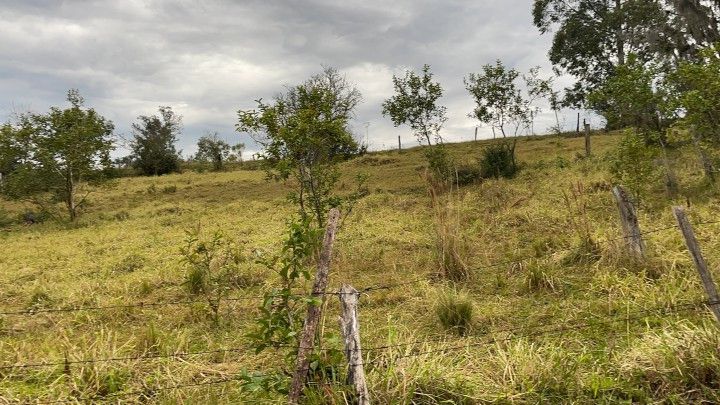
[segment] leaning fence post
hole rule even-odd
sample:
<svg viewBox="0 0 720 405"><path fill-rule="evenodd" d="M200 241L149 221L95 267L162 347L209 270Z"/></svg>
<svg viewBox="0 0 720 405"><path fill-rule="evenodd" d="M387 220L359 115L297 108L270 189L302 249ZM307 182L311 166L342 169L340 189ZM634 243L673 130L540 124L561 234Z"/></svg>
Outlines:
<svg viewBox="0 0 720 405"><path fill-rule="evenodd" d="M339 297L342 309L342 315L340 319L340 325L345 347L345 354L349 365L348 378L348 383L354 386L358 405L370 405L369 395L364 372L360 340L359 323L357 308L360 293L350 285L343 285L340 291Z"/></svg>
<svg viewBox="0 0 720 405"><path fill-rule="evenodd" d="M720 322L720 298L711 274L703 257L698 243L696 239L691 225L687 219L686 215L682 207L677 206L672 209L684 238L686 245L700 276L702 282L710 303L710 307L718 322Z"/></svg>
<svg viewBox="0 0 720 405"><path fill-rule="evenodd" d="M617 203L622 225L624 239L627 246L632 254L639 258L643 258L645 253L645 245L642 238L637 216L637 212L626 191L620 186L615 186L612 191Z"/></svg>
<svg viewBox="0 0 720 405"><path fill-rule="evenodd" d="M308 371L310 360L309 356L313 350L316 331L321 314L321 306L311 302L308 306L308 310L301 334L295 370L289 394L289 404L297 404L303 389ZM338 208L333 208L329 213L327 223L313 287L312 296L316 299L321 297L325 294L327 286L333 245L340 215Z"/></svg>

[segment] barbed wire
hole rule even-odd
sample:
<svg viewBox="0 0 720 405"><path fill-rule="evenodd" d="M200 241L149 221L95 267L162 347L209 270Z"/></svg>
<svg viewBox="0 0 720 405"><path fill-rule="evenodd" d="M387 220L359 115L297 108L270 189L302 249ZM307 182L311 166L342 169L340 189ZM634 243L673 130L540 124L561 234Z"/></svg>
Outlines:
<svg viewBox="0 0 720 405"><path fill-rule="evenodd" d="M203 355L246 351L254 348L225 348L212 350L163 354L116 357L82 360L68 360L53 362L8 365L0 366L0 370L49 367L66 366L81 364L91 364L95 363L161 359L172 359ZM699 301L694 303L681 304L672 306L661 306L654 308L622 314L625 318L612 319L609 323L626 320L633 320L627 316L646 316L658 311L666 311L666 313L680 312L695 308L701 305L716 305L720 302ZM448 335L443 335L414 341L357 349L366 352L381 351L418 344L436 343L448 340ZM485 332L478 335L470 336L474 338L523 331L541 330L529 336L543 335L546 327L560 325L555 324L532 327L517 327ZM286 344L269 345L268 347L295 347L295 345ZM300 349L328 351L337 349L330 349L306 348L300 347ZM596 324L580 324L581 329ZM601 320L597 325L604 324ZM566 325L562 328L572 328Z"/></svg>
<svg viewBox="0 0 720 405"><path fill-rule="evenodd" d="M142 395L146 397L152 396L158 392L172 391L177 390L225 384L233 382L240 381L239 377L226 378L207 381L194 383L180 384L158 387L149 387L144 390L138 390L100 395L89 396L54 400L33 402L20 401L15 403L50 404L67 403L80 401L84 402L104 400Z"/></svg>
<svg viewBox="0 0 720 405"><path fill-rule="evenodd" d="M25 310L8 311L0 312L0 316L30 316L43 313L64 313L86 311L98 311L118 309L149 308L167 306L189 305L208 302L202 299L183 300L160 302L141 302L137 304L127 304L100 306L90 306L66 308L33 308ZM511 260L496 262L474 268L474 270L488 269L508 265L522 263L526 261L547 259L559 253L573 250L576 248L571 247L562 249L557 249L545 255L530 255ZM368 293L381 290L387 290L428 281L428 277L424 276L413 280L383 285L379 284L373 285L359 289L358 293ZM218 302L234 302L265 299L283 296L281 294L271 295L262 295L241 297L221 298ZM673 225L640 232L638 235L646 235L665 231L673 229L677 229L677 225ZM334 296L348 294L336 289L331 291L318 293L312 292L310 296ZM630 237L622 236L622 237L600 240L595 243L603 244L627 239ZM707 221L694 224L696 226L718 224L720 221ZM290 296L298 298L307 297L299 294Z"/></svg>
<svg viewBox="0 0 720 405"><path fill-rule="evenodd" d="M643 319L650 315L654 311L661 311L663 315L685 312L696 308L702 305L719 305L720 301L702 301L697 303L680 305L670 309L665 307L640 311L631 314L627 314L623 317L618 317L604 321L599 321L580 324L563 326L552 329L545 329L534 333L514 335L501 339L493 339L445 348L431 350L403 355L394 357L395 360L400 359L415 357L431 354L452 352L466 350L472 347L477 347L526 338L562 333L620 322ZM364 362L359 364L350 364L350 366L367 365L374 364L385 359L379 357L378 359ZM491 332L489 335L496 334Z"/></svg>
<svg viewBox="0 0 720 405"><path fill-rule="evenodd" d="M155 354L132 356L115 357L83 360L68 360L53 362L31 363L26 364L6 365L0 366L0 370L28 368L54 367L59 366L67 366L81 364L128 361L173 358L180 358L204 355L213 354L239 352L247 350L243 348L226 348L224 349L208 350L204 351L182 352L167 354Z"/></svg>

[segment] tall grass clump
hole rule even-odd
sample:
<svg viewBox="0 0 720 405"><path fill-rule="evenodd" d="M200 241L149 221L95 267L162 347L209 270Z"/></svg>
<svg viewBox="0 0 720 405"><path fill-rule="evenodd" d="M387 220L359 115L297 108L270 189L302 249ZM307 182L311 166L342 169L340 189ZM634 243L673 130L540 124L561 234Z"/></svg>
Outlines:
<svg viewBox="0 0 720 405"><path fill-rule="evenodd" d="M466 335L471 327L473 311L473 304L469 297L465 294L449 290L444 292L439 297L435 309L435 311L442 326L447 329L453 331L462 336Z"/></svg>
<svg viewBox="0 0 720 405"><path fill-rule="evenodd" d="M563 191L563 198L567 209L568 217L568 222L580 240L575 246L565 257L563 261L566 265L595 262L600 259L600 249L597 243L592 236L590 223L588 195L585 186L580 182L571 184L570 192Z"/></svg>
<svg viewBox="0 0 720 405"><path fill-rule="evenodd" d="M435 181L432 176L426 175L433 213L435 244L435 258L437 267L441 276L450 281L465 281L471 276L467 262L467 247L461 233L459 208L453 204L454 194L452 190L452 186L448 186L446 182Z"/></svg>
<svg viewBox="0 0 720 405"><path fill-rule="evenodd" d="M680 322L677 326L660 331L649 332L626 351L619 353L616 360L621 380L627 381L631 388L641 388L643 392L652 394L648 402L661 401L672 398L679 402L696 403L720 403L720 333L715 325L695 325Z"/></svg>

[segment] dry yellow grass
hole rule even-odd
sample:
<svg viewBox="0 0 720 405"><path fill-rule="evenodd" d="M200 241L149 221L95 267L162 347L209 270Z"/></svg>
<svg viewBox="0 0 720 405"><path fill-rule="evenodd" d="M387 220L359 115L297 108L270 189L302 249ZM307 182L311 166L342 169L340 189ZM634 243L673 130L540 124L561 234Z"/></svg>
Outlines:
<svg viewBox="0 0 720 405"><path fill-rule="evenodd" d="M592 238L601 241L620 237L620 228L609 188L611 180L604 157L615 146L617 134L593 136L593 159L576 159L584 147L582 138L540 137L520 140L517 159L525 165L515 180L489 180L460 190L453 205L468 252L465 260L471 272L470 280L453 286L473 299L473 325L467 338L442 329L433 308L446 286L435 278L433 211L422 176L424 165L421 149L369 154L342 165L341 189L350 190L356 173L367 172L370 191L344 223L338 239L331 277L332 288L348 282L358 288L424 279L401 288L375 291L361 298L363 346L370 347L434 339L368 355L370 391L376 403L580 402L655 401L658 395L672 396L679 402L717 398L712 389L696 391L699 383L691 378L673 385L673 375L656 377L667 389L659 394L646 384L655 368L661 372L673 366L648 342L669 341L669 351L678 349L682 340L702 333L704 344L684 356L706 364L718 355L717 333L706 311L659 316L521 339L522 331L546 325L565 325L702 299L701 287L677 230L648 234L649 261L639 264L625 258L618 243L600 243L599 260L573 262L566 259L580 241L572 223L578 213L566 208L562 193L581 182ZM29 227L17 225L0 233L0 311L181 301L193 299L182 284L187 270L179 258L185 230L200 225L205 234L220 229L247 248L273 250L278 246L293 208L285 199L287 186L267 181L261 171L238 171L210 174L187 173L153 178L122 178L114 188L94 194L89 208L75 228L49 223ZM213 326L204 304L0 316L0 365L108 358L248 346L246 335L257 316L257 298L223 304L220 326ZM154 392L152 388L199 383L236 376L241 370L275 371L284 364L280 353L255 354L251 350L174 359L133 360L55 367L0 369L0 401L97 397L113 402L193 403L282 402L282 397L243 392L237 382ZM684 194L675 201L666 201L659 183L639 215L643 229L661 228L674 223L669 207L691 200L690 216L695 222L717 220L718 189L703 182L691 153L677 163ZM698 237L714 270L720 262L718 224L697 228ZM257 297L274 286L275 276L250 263L247 271L260 278L256 285L232 292L235 297ZM448 147L458 161L473 161L487 142L454 144ZM342 403L342 393L329 387L310 393L308 403ZM330 297L324 333L335 333L338 303ZM490 339L496 342L442 353L437 350ZM653 356L631 367L623 356ZM23 208L16 203L1 202L16 216ZM536 259L490 266L527 257ZM716 363L703 372L720 372ZM512 336L506 329L521 329Z"/></svg>

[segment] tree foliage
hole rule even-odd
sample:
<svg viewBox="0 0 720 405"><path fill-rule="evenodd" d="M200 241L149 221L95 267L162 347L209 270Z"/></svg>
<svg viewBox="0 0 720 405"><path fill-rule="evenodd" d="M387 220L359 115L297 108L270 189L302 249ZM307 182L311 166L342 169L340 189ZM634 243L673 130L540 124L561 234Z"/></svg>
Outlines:
<svg viewBox="0 0 720 405"><path fill-rule="evenodd" d="M133 166L144 175L161 175L179 171L179 153L174 146L182 128L182 119L172 111L172 107L162 106L158 108L160 115L144 116L138 116L138 122L132 124L133 140L131 144L133 158Z"/></svg>
<svg viewBox="0 0 720 405"><path fill-rule="evenodd" d="M336 163L359 152L359 146L349 128L349 121L361 99L361 93L334 68L325 68L323 72L296 86L289 87L284 94L278 95L270 104L258 99L256 109L239 111L238 131L247 132L263 147L260 157L266 161L270 176L280 180L294 180L297 186L290 198L298 204L302 219L313 217L318 227L324 227L327 210L341 204L342 200L334 194L334 187L339 177Z"/></svg>
<svg viewBox="0 0 720 405"><path fill-rule="evenodd" d="M664 95L657 87L658 73L658 67L644 64L631 53L626 64L618 67L615 74L588 96L588 104L594 110L606 118L608 129L618 129L633 127L641 131L654 131L659 133L663 128Z"/></svg>
<svg viewBox="0 0 720 405"><path fill-rule="evenodd" d="M565 102L570 106L582 106L586 100L586 95L613 75L617 66L625 64L627 55L634 52L641 61L650 61L657 52L657 47L650 42L659 27L665 24L666 14L661 4L655 0L535 0L533 8L533 21L542 34L554 31L553 41L549 54L550 60L557 70L575 76L578 80L575 85L567 90Z"/></svg>
<svg viewBox="0 0 720 405"><path fill-rule="evenodd" d="M226 162L234 160L241 160L241 154L245 144L240 143L232 146L223 140L219 138L217 132L206 135L200 138L197 144L198 150L194 158L201 162L210 162L214 171L219 171L224 169Z"/></svg>
<svg viewBox="0 0 720 405"><path fill-rule="evenodd" d="M93 186L109 181L105 171L111 166L110 153L113 147L113 123L97 113L94 109L83 108L84 101L79 92L73 89L68 92L67 98L71 106L65 109L53 107L45 114L25 114L20 116L17 123L4 125L0 130L0 170L3 175L1 189L6 196L31 201L50 214L55 203L62 202L66 208L70 220L74 221L86 203Z"/></svg>
<svg viewBox="0 0 720 405"><path fill-rule="evenodd" d="M420 143L427 142L427 146L432 146L434 140L436 144L443 143L439 132L446 121L446 107L438 105L438 101L443 95L442 86L437 82L432 81L433 76L430 70L430 66L425 64L420 75L412 71L407 71L404 77L393 76L393 83L395 95L384 102L382 112L384 116L389 116L396 127L405 124L409 125Z"/></svg>

